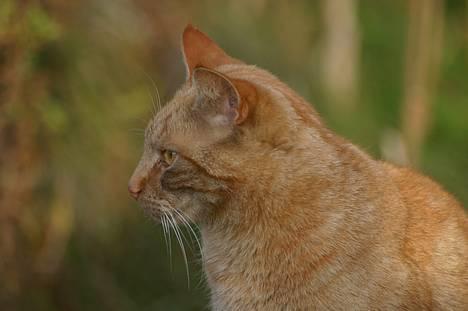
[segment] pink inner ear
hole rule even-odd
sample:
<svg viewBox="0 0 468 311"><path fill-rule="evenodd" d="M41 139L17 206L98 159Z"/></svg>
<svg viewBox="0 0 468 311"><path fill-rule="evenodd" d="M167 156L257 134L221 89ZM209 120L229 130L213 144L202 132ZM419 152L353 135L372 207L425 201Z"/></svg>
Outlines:
<svg viewBox="0 0 468 311"><path fill-rule="evenodd" d="M227 55L216 43L203 33L189 24L186 27L183 33L182 40L184 58L187 69L187 79L190 79L194 69L200 66L207 68L212 69L225 64L239 64L241 62Z"/></svg>

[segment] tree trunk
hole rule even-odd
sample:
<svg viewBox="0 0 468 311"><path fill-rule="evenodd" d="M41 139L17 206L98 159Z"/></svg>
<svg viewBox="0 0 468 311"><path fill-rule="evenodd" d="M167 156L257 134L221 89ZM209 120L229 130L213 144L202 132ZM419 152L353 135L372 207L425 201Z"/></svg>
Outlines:
<svg viewBox="0 0 468 311"><path fill-rule="evenodd" d="M322 62L322 77L324 89L328 98L330 99L330 103L340 109L344 108L348 110L352 109L355 103L358 90L360 59L360 36L357 15L357 1L353 0L327 0L322 2L322 13L325 30L324 40L321 60Z"/></svg>
<svg viewBox="0 0 468 311"><path fill-rule="evenodd" d="M432 99L436 93L436 88L439 71L443 41L444 19L444 4L442 0L428 0L424 1L414 0L410 0L409 4L407 45L405 79L403 104L402 111L402 129L406 147L410 161L413 165L418 166L420 159L420 153L430 126L431 105Z"/></svg>

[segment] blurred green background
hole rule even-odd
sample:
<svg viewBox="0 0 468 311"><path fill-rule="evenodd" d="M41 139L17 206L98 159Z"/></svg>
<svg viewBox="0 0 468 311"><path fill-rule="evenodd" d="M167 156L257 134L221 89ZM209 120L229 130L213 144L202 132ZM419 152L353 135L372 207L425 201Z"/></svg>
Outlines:
<svg viewBox="0 0 468 311"><path fill-rule="evenodd" d="M208 296L196 249L189 253L190 283L189 289L183 260L173 239L173 257L171 263L160 227L151 223L127 194L126 184L142 150L143 130L152 113L153 79L164 103L184 81L185 75L179 47L181 31L190 21L215 39L231 55L271 71L309 100L332 128L377 157L416 167L441 183L468 207L468 0L414 0L243 1L119 0L0 0L0 310L207 310Z"/></svg>

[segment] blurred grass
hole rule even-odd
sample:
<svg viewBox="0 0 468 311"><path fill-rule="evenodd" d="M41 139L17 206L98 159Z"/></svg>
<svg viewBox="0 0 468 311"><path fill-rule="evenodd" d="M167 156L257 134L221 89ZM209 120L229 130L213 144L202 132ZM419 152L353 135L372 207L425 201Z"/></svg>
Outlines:
<svg viewBox="0 0 468 311"><path fill-rule="evenodd" d="M155 91L148 76L155 80L164 101L169 98L185 78L179 47L180 33L187 22L192 22L219 42L231 55L270 70L312 102L331 127L377 157L381 156L381 142L384 131L400 128L404 86L405 55L408 18L406 1L360 1L357 8L361 50L358 97L350 112L331 102L321 83L321 55L324 33L320 2L302 1L166 1L132 0L68 2L64 0L26 1L2 0L0 4L0 277L0 310L206 310L208 295L204 285L197 285L203 277L196 253L189 255L192 287L188 290L183 261L174 243L173 250L172 271L160 227L146 220L136 204L129 199L126 190L127 180L141 152L143 137L139 131L144 128L152 113L151 95ZM468 11L466 1L445 1L445 35L438 87L431 104L432 110L430 126L421 153L419 169L438 180L468 207Z"/></svg>

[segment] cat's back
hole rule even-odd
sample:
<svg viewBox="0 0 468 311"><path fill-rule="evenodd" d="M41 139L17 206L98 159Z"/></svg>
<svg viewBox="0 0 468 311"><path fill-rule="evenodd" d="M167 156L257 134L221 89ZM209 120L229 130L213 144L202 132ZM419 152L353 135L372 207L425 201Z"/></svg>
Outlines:
<svg viewBox="0 0 468 311"><path fill-rule="evenodd" d="M432 296L431 299L433 306L443 308L452 307L457 310L468 308L468 220L462 206L436 182L407 168L403 168L384 163L383 166L393 180L406 210L404 241L402 241L404 259L412 269L420 284L428 288L427 294Z"/></svg>

